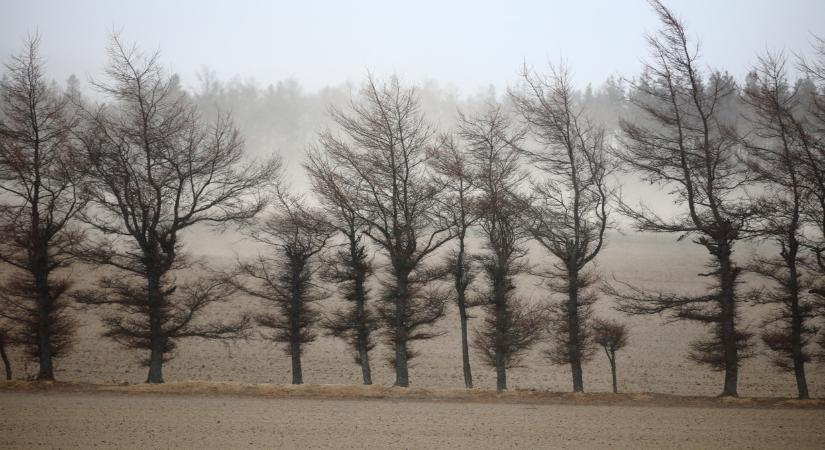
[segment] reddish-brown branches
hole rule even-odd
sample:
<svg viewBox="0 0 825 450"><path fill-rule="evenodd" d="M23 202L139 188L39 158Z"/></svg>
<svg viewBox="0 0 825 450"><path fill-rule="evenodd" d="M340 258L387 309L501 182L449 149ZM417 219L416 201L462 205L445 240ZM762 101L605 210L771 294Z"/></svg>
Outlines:
<svg viewBox="0 0 825 450"><path fill-rule="evenodd" d="M589 326L590 308L598 295L590 289L598 277L584 271L604 247L605 233L609 225L608 204L612 191L608 178L614 166L608 157L604 130L593 123L575 97L568 70L564 67L551 69L550 76L542 76L525 68L523 72L523 87L509 94L539 145L539 149L526 151L539 174L532 184L532 204L528 211L527 227L531 235L555 259L552 268L544 271L552 291L566 297L549 308L552 317L550 330L555 345L546 353L551 363L571 365L573 392L583 392L582 363L592 355Z"/></svg>
<svg viewBox="0 0 825 450"><path fill-rule="evenodd" d="M261 300L275 311L266 311L256 316L257 324L271 331L262 336L267 339L284 345L284 351L292 360L292 384L303 384L301 357L305 345L315 340L316 332L321 316L314 303L323 298L325 291L316 284L316 273L319 269L318 256L336 231L328 222L320 211L307 206L304 199L280 193L279 211L254 228L250 235L253 240L265 245L271 254L262 254L254 261L240 263L227 280L243 293Z"/></svg>
<svg viewBox="0 0 825 450"><path fill-rule="evenodd" d="M403 87L396 77L383 84L369 78L358 100L353 100L348 111L333 111L333 117L345 135L342 139L328 131L320 136L320 146L345 182L344 188L352 200L358 219L364 223L366 236L380 249L387 260L388 279L382 281L383 290L377 310L387 342L395 350L390 359L396 371L395 386L409 386L408 360L415 355L409 346L412 341L432 338L438 334L430 327L443 316L445 297L422 287L433 278L425 266L426 259L452 238L450 225L441 219L439 198L441 191L439 185L433 182L427 167L427 149L432 143L433 131L421 111L415 90Z"/></svg>
<svg viewBox="0 0 825 450"><path fill-rule="evenodd" d="M86 203L81 194L83 172L80 168L72 134L78 125L68 97L51 86L43 71L43 63L39 54L39 36L26 40L24 51L6 64L7 73L0 83L1 106L0 121L0 263L11 269L0 286L0 320L7 329L8 342L23 346L28 357L39 362L37 379L54 380L54 358L61 357L71 343L75 323L67 312L65 294L70 285L69 279L59 279L55 271L69 266L73 260L73 250L83 239L83 234L70 223Z"/></svg>
<svg viewBox="0 0 825 450"><path fill-rule="evenodd" d="M623 311L643 314L670 311L677 317L701 322L711 327L710 337L693 344L693 358L725 373L722 395L737 396L738 370L741 360L748 355L748 334L739 330L737 309L743 298L736 292L741 271L732 258L735 243L748 236L747 224L753 215L752 206L741 189L751 181L749 170L737 157L737 137L728 119L735 86L730 76L716 72L706 75L700 72L696 49L689 40L682 22L659 1L651 1L652 5L663 27L648 38L652 58L642 76L634 85L631 100L639 116L621 121L621 150L616 154L630 168L639 172L644 180L667 187L685 211L672 219L664 218L644 206L634 207L620 202L621 212L634 221L637 230L694 235L696 243L706 248L712 258L706 275L715 279L715 285L708 296L634 295L630 290L620 296Z"/></svg>
<svg viewBox="0 0 825 450"><path fill-rule="evenodd" d="M243 336L249 325L247 318L217 323L207 328L195 328L192 319L210 304L228 299L210 280L195 281L191 288L178 287L174 272L191 266L181 253L180 232L196 224L218 227L251 219L267 204L267 189L277 177L280 164L278 159L262 162L244 162L243 141L227 115L212 123L204 123L190 100L180 89L176 77L165 73L156 54L144 56L134 47L125 47L116 35L109 48L110 61L106 69L107 81L95 84L110 102L85 113L86 128L79 136L85 152L90 183L86 193L93 207L83 220L98 234L98 239L82 251L81 256L90 262L110 266L123 275L105 279L94 289L78 294L79 301L89 304L113 304L120 313L106 321L107 335L130 348L149 351L147 382L163 382L162 365L177 338L192 337L224 339Z"/></svg>

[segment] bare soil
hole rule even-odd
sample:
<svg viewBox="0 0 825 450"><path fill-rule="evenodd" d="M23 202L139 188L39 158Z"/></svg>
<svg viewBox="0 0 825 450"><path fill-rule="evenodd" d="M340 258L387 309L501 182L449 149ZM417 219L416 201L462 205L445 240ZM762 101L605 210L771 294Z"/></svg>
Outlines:
<svg viewBox="0 0 825 450"><path fill-rule="evenodd" d="M825 444L825 402L817 400L805 402L770 399L741 399L731 400L640 394L619 395L605 394L556 394L544 392L512 392L501 397L490 391L440 390L345 386L304 386L246 385L235 383L171 383L165 386L121 386L111 385L19 383L0 383L0 448L188 448L211 449L240 448L690 448L823 448Z"/></svg>

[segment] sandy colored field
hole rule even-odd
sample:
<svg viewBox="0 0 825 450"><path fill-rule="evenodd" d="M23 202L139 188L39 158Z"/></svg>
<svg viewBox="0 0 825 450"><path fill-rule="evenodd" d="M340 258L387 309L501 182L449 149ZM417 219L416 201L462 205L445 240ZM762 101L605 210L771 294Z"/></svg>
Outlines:
<svg viewBox="0 0 825 450"><path fill-rule="evenodd" d="M825 443L825 409L778 409L736 406L724 407L644 406L645 398L637 406L556 404L552 403L450 400L373 399L265 398L255 396L105 392L98 390L64 390L38 391L0 391L0 447L17 449L40 448L185 448L211 449L238 448L647 448L822 448Z"/></svg>
<svg viewBox="0 0 825 450"><path fill-rule="evenodd" d="M687 395L717 395L721 390L723 375L686 359L691 340L704 335L703 329L695 324L683 322L668 324L660 317L626 317L612 311L612 300L604 297L596 306L597 314L619 318L631 326L631 345L618 356L620 390L628 392L656 392ZM599 262L599 270L609 280L612 276L647 287L682 292L703 293L703 280L695 274L705 271L706 251L690 242L674 243L675 236L632 235L620 236L614 234ZM248 383L290 383L290 359L274 344L256 338L230 345L194 340L181 342L175 358L164 366L166 381L185 380L228 381ZM57 378L64 381L117 383L121 382L138 383L145 380L147 370L139 364L147 355L126 350L100 336L102 329L94 311L77 311L81 325L77 344L69 355L57 362ZM457 311L451 307L437 328L446 334L428 342L414 344L421 355L412 361L410 372L412 387L460 388L464 385L461 370ZM359 384L361 370L353 363L350 351L342 341L321 337L306 348L303 360L304 382L318 384ZM740 371L739 395L792 397L796 394L792 374L778 372L771 364L763 345L757 341L758 356L746 361ZM508 371L509 386L513 389L532 389L562 392L571 390L569 367L552 366L540 354L547 344L540 344L525 361L525 367ZM584 368L585 391L604 392L610 390L609 368L603 353L599 352ZM234 238L221 236L189 242L194 245L201 244L194 253L211 257L212 263L227 257ZM382 343L373 355L373 380L379 385L392 385L395 376L386 363L387 349ZM825 363L807 365L811 396L825 397ZM472 354L471 358L477 387L488 389L495 388L495 373ZM536 302L546 301L547 291L533 279L521 281L520 290L524 296ZM741 325L758 334L764 309L746 307ZM216 310L214 314L234 314L241 309L260 308L256 301L241 299ZM14 352L17 377L36 373L36 365L22 360L18 352ZM93 280L99 272L78 270L75 274L80 284ZM746 261L749 249L743 246L735 255ZM537 251L530 260L539 265L542 261ZM472 319L470 325L471 330L480 319Z"/></svg>

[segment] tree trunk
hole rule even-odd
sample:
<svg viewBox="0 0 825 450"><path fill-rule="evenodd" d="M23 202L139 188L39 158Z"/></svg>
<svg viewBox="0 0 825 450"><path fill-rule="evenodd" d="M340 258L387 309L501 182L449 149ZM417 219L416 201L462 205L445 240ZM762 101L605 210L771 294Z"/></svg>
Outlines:
<svg viewBox="0 0 825 450"><path fill-rule="evenodd" d="M52 302L48 284L48 279L46 273L46 259L42 256L35 261L34 268L35 272L34 275L37 292L38 331L37 338L37 344L39 368L37 378L37 380L43 380L52 381L55 379L54 375L53 358L50 334L50 317L52 313Z"/></svg>
<svg viewBox="0 0 825 450"><path fill-rule="evenodd" d="M578 311L578 271L570 270L568 273L568 289L569 295L568 304L569 338L569 354L574 392L583 392L583 377L581 363L581 351L579 339L580 333L580 327Z"/></svg>
<svg viewBox="0 0 825 450"><path fill-rule="evenodd" d="M52 352L48 326L49 317L48 316L48 307L43 304L47 301L40 299L41 304L39 308L38 320L39 322L37 340L38 357L39 367L37 380L43 380L52 381L55 379L54 374Z"/></svg>
<svg viewBox="0 0 825 450"><path fill-rule="evenodd" d="M292 383L297 385L303 383L301 360L301 351L299 342L293 341L291 344L291 348L290 350L291 354L292 376Z"/></svg>
<svg viewBox="0 0 825 450"><path fill-rule="evenodd" d="M37 298L37 333L36 337L39 367L37 380L54 380L54 373L50 332L50 326L52 310L52 300L48 282L49 263L48 239L41 231L40 211L39 207L40 195L40 190L42 186L40 155L40 143L39 138L34 141L34 162L35 174L32 194L30 232L32 247L30 266L34 280ZM36 124L33 131L37 134Z"/></svg>
<svg viewBox="0 0 825 450"><path fill-rule="evenodd" d="M496 329L495 330L495 355L496 381L497 391L501 392L507 389L506 362L506 337L508 332L507 315L506 280L502 267L499 267L496 276L494 290L495 314Z"/></svg>
<svg viewBox="0 0 825 450"><path fill-rule="evenodd" d="M405 387L409 387L408 362L408 357L407 353L406 342L397 341L395 351L395 360L396 378L394 386Z"/></svg>
<svg viewBox="0 0 825 450"><path fill-rule="evenodd" d="M368 327L366 305L366 290L365 286L366 276L368 269L368 264L365 260L365 255L359 246L359 242L358 231L353 222L350 222L350 227L347 234L349 241L349 252L351 267L355 274L354 281L354 295L356 306L356 318L357 322L356 337L356 349L361 367L363 384L368 385L372 385L371 371L369 357L369 335L370 331Z"/></svg>
<svg viewBox="0 0 825 450"><path fill-rule="evenodd" d="M615 357L615 352L612 353L606 350L606 351L610 365L612 378L612 384L613 394L618 393L617 378L617 373Z"/></svg>
<svg viewBox="0 0 825 450"><path fill-rule="evenodd" d="M48 334L42 332L37 336L38 350L39 369L38 371L37 380L46 381L54 381L55 377L54 376L53 359L52 357L50 340Z"/></svg>
<svg viewBox="0 0 825 450"><path fill-rule="evenodd" d="M397 277L397 294L395 308L395 364L396 378L394 386L405 387L409 386L407 339L406 317L407 311L407 304L409 292L408 273L400 273Z"/></svg>
<svg viewBox="0 0 825 450"><path fill-rule="evenodd" d="M798 277L799 277L796 263L798 248L798 243L792 235L792 242L789 243L788 253L786 259L789 271L789 280L788 292L791 304L791 345L793 365L793 369L797 385L799 399L808 399L809 395L805 372L802 336L803 319L801 314L799 301L800 297Z"/></svg>
<svg viewBox="0 0 825 450"><path fill-rule="evenodd" d="M304 271L305 261L293 257L292 264L292 289L290 301L291 305L290 323L291 333L290 350L292 373L292 384L303 384L301 360L301 316L303 299L301 295L301 275Z"/></svg>
<svg viewBox="0 0 825 450"><path fill-rule="evenodd" d="M150 274L148 277L148 294L150 297L149 314L150 324L150 349L149 370L146 383L163 383L163 359L166 346L165 336L163 334L161 312L162 295L160 283L160 276L156 274Z"/></svg>
<svg viewBox="0 0 825 450"><path fill-rule="evenodd" d="M735 323L736 316L735 291L735 273L731 258L732 251L728 242L720 243L718 250L719 272L721 292L721 319L722 341L724 356L724 387L721 396L738 396L737 388L738 380L738 353Z"/></svg>
<svg viewBox="0 0 825 450"><path fill-rule="evenodd" d="M462 229L458 236L458 254L455 263L454 285L456 292L456 298L459 311L461 338L462 364L465 388L473 388L473 382L469 356L468 332L467 327L468 315L467 315L465 273L466 268L465 261L466 256L465 245L465 237L466 229Z"/></svg>
<svg viewBox="0 0 825 450"><path fill-rule="evenodd" d="M804 366L804 361L800 336L801 333L795 329L793 339L793 358L794 370L798 391L798 399L810 399L806 378ZM795 322L794 327L796 328L797 324Z"/></svg>
<svg viewBox="0 0 825 450"><path fill-rule="evenodd" d="M458 302L460 320L461 334L461 339L462 359L465 388L473 388L473 381L470 363L469 354L468 334L467 323L468 320L465 301L463 292L460 292Z"/></svg>
<svg viewBox="0 0 825 450"><path fill-rule="evenodd" d="M366 345L362 343L359 347L359 353L360 363L362 371L363 385L372 385L371 370L369 360L369 354L367 350Z"/></svg>
<svg viewBox="0 0 825 450"><path fill-rule="evenodd" d="M163 352L162 348L158 348L157 344L154 343L150 353L149 370L146 382L149 383L164 383L162 370L163 362Z"/></svg>
<svg viewBox="0 0 825 450"><path fill-rule="evenodd" d="M12 366L5 349L5 342L0 338L0 357L2 360L4 365L5 373L6 380L12 380Z"/></svg>
<svg viewBox="0 0 825 450"><path fill-rule="evenodd" d="M501 350L497 349L495 357L496 357L496 388L498 392L501 392L507 390L507 379L506 368L504 362L504 356Z"/></svg>
<svg viewBox="0 0 825 450"><path fill-rule="evenodd" d="M365 303L366 297L366 291L364 285L364 277L359 275L355 280L356 313L358 318L357 341L357 347L362 373L363 385L372 385L371 372L368 347L368 332L366 320L366 307ZM354 262L359 254L354 243L351 246L351 256Z"/></svg>

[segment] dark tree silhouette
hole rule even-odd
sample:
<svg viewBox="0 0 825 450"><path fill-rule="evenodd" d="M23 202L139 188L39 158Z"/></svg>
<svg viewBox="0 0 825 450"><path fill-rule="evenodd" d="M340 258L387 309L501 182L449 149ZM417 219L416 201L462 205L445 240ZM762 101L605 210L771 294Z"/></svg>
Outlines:
<svg viewBox="0 0 825 450"><path fill-rule="evenodd" d="M601 319L594 319L592 327L593 333L593 339L596 344L602 347L609 361L611 372L613 393L618 393L616 356L616 352L622 349L627 345L628 335L627 327L623 324L614 321Z"/></svg>
<svg viewBox="0 0 825 450"><path fill-rule="evenodd" d="M468 295L468 291L477 273L467 246L468 231L475 225L479 218L475 207L475 197L477 192L472 165L466 152L454 136L445 135L440 138L438 145L433 147L430 162L436 174L435 182L439 184L443 193L441 197L446 221L451 225L456 241L456 248L450 249L445 259L443 270L446 277L451 278L453 286L451 296L458 309L460 322L462 362L465 388L473 388L473 382L469 351L468 329L469 309L477 305L472 302Z"/></svg>
<svg viewBox="0 0 825 450"><path fill-rule="evenodd" d="M162 366L172 355L177 340L190 337L225 339L243 337L251 324L247 317L209 322L200 317L211 304L228 300L232 287L213 277L197 278L188 272L186 284L179 284L174 275L184 269L194 269L183 253L180 232L197 224L221 226L251 219L267 204L266 191L276 177L280 164L278 160L243 163L243 142L237 130L225 115L213 124L204 124L190 100L178 89L176 77L167 75L161 67L157 53L144 57L133 47L125 47L115 35L109 48L108 82L94 83L111 102L86 113L87 129L80 133L87 159L86 170L93 180L87 193L95 209L83 218L100 236L80 254L85 260L115 269L117 274L102 278L96 288L80 292L76 299L86 305L113 305L116 312L104 318L105 335L129 348L149 351L147 383L163 382Z"/></svg>
<svg viewBox="0 0 825 450"><path fill-rule="evenodd" d="M86 204L79 194L82 181L72 134L77 122L67 95L60 92L46 80L39 52L39 36L26 39L24 50L6 64L7 73L0 82L0 222L0 262L5 263L7 272L0 285L0 316L5 324L9 343L22 346L27 356L39 362L38 380L54 380L54 361L69 349L76 324L67 311L67 300L65 295L71 284L67 276L58 276L58 270L68 268L73 261L72 250L83 238L83 234L70 222Z"/></svg>
<svg viewBox="0 0 825 450"><path fill-rule="evenodd" d="M804 222L803 209L809 195L802 176L803 144L798 132L806 127L802 115L806 112L800 103L798 88L789 86L786 75L786 58L781 54L768 54L760 58L759 64L750 74L742 94L743 102L750 107L747 116L751 127L743 140L747 153L747 161L762 183L762 193L758 199L759 223L757 228L763 237L775 242L780 253L772 257L756 257L749 269L775 283L777 288L759 290L753 294L754 302L775 305L775 310L764 320L761 338L775 354L774 362L779 368L795 373L799 399L809 398L804 365L812 358L806 347L816 330L811 323L815 315L814 304L807 298L810 287L805 275L802 243Z"/></svg>
<svg viewBox="0 0 825 450"><path fill-rule="evenodd" d="M526 269L526 240L530 237L524 226L523 212L528 204L520 190L526 176L520 168L520 153L517 146L524 136L523 130L514 130L499 106L491 106L487 111L475 117L461 116L459 135L466 144L470 162L474 169L479 196L475 208L485 251L475 257L482 269L485 287L473 301L484 308L485 316L480 327L476 329L473 344L485 363L496 370L496 386L498 391L507 390L507 369L519 366L525 352L534 345L539 338L544 318L536 308L532 308L516 296L514 277Z"/></svg>
<svg viewBox="0 0 825 450"><path fill-rule="evenodd" d="M365 224L358 216L353 200L344 190L345 182L320 151L310 150L305 168L310 176L314 191L318 196L325 208L328 219L333 227L346 238L330 256L325 256L320 276L326 281L336 284L348 306L334 310L325 317L322 324L330 335L344 340L353 348L355 363L361 366L363 383L367 385L372 384L372 379L369 353L375 346L373 335L379 326L377 318L372 305L368 303L370 290L366 284L368 279L373 273L372 259L364 241Z"/></svg>
<svg viewBox="0 0 825 450"><path fill-rule="evenodd" d="M257 315L255 319L260 326L272 331L263 338L285 345L284 351L292 360L292 384L303 384L301 357L304 346L314 341L321 316L313 304L325 297L325 292L315 283L316 273L319 269L318 256L335 233L335 229L327 221L322 212L306 205L306 199L279 192L279 211L252 230L249 237L274 251L272 255L260 254L255 261L239 264L237 269L229 278L230 282L243 293L259 299L274 308L275 312L265 312Z"/></svg>
<svg viewBox="0 0 825 450"><path fill-rule="evenodd" d="M370 78L362 90L359 101L352 100L348 112L333 110L334 119L347 138L340 138L328 132L321 135L321 148L346 182L345 190L353 196L356 214L366 225L365 233L381 250L387 260L388 280L382 280L383 290L377 310L387 342L394 350L390 360L396 371L395 385L409 387L408 361L416 355L410 345L412 341L429 339L439 334L431 326L443 316L445 299L440 295L429 295L422 287L432 279L432 271L426 269L426 258L452 238L449 225L440 220L439 186L432 180L427 168L427 147L432 145L433 131L421 112L418 97L413 89L404 88L396 77L380 85Z"/></svg>
<svg viewBox="0 0 825 450"><path fill-rule="evenodd" d="M738 326L738 309L743 297L737 293L738 278L742 270L732 259L735 243L747 236L747 223L753 209L741 192L749 177L748 169L736 156L737 142L735 132L725 119L725 103L732 101L735 87L730 77L716 72L706 76L697 68L697 51L689 41L682 22L659 1L651 1L652 6L664 27L647 39L652 51L652 62L646 65L644 73L636 83L630 99L641 115L635 120L622 119L620 140L624 151L616 152L626 165L640 172L644 180L667 187L686 212L671 219L663 218L644 206L633 207L621 202L622 213L634 221L638 230L697 236L694 242L705 247L711 256L710 269L704 276L713 278L716 286L706 295L696 296L651 293L629 286L621 293L615 287L608 290L621 301L621 310L630 314L655 314L670 312L675 318L698 321L711 327L711 337L694 342L690 355L693 360L724 372L723 396L736 396L739 364L749 354L750 335Z"/></svg>
<svg viewBox="0 0 825 450"><path fill-rule="evenodd" d="M527 152L540 177L532 183L533 199L529 214L528 228L532 236L555 260L553 267L544 273L551 290L567 298L551 306L551 334L554 338L554 346L545 353L552 363L570 365L574 392L583 392L582 365L593 353L589 324L592 303L597 300L597 293L590 289L598 277L587 268L604 246L606 229L609 221L607 203L612 192L607 179L613 167L608 159L603 129L593 123L575 97L568 70L564 67L551 69L549 76L542 76L525 68L522 75L524 87L511 93L511 98L531 130L541 149Z"/></svg>
<svg viewBox="0 0 825 450"><path fill-rule="evenodd" d="M815 230L807 236L803 245L814 254L813 269L818 276L809 293L816 296L820 315L825 317L825 112L825 39L815 37L813 57L809 59L802 59L798 64L813 86L806 103L808 120L799 124L797 134L803 154L801 171L802 177L810 195L803 210L806 224ZM818 341L821 347L821 358L825 361L825 331L819 335Z"/></svg>

